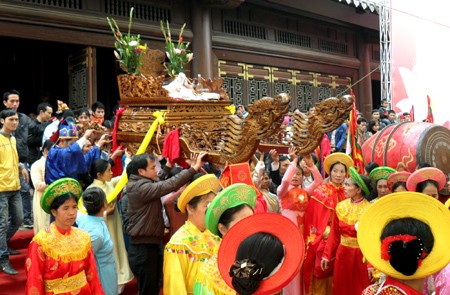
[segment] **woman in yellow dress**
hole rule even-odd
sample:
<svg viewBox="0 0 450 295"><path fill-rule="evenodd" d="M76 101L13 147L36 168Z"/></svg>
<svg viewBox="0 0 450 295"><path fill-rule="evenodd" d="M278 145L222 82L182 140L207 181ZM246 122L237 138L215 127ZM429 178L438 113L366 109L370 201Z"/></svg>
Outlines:
<svg viewBox="0 0 450 295"><path fill-rule="evenodd" d="M368 287L361 293L365 295L416 295L425 294L423 288L427 276L437 273L447 265L450 260L450 252L448 248L450 241L450 214L448 209L436 199L421 193L407 191L390 194L382 198L370 206L360 219L358 229L358 243L363 254L369 263L386 275L386 279Z"/></svg>
<svg viewBox="0 0 450 295"><path fill-rule="evenodd" d="M370 193L371 187L369 178L359 174L354 167L349 167L350 177L344 182L346 199L340 202L336 206L336 211L333 217L330 232L321 261L321 268L326 271L330 262L334 260L333 285L333 295L360 295L363 290L370 284L369 276L367 271L368 267L363 258L361 251L357 242L357 224L360 218L371 204L366 198Z"/></svg>
<svg viewBox="0 0 450 295"><path fill-rule="evenodd" d="M116 266L118 278L118 286L119 294L123 291L124 287L128 282L132 281L134 277L129 265L127 253L125 245L122 224L120 215L116 206L117 201L116 199L108 204L108 210L106 210L107 214L105 215L107 227L114 245L114 254L116 261ZM91 177L94 178L93 183L87 188L96 187L101 188L105 193L108 196L111 191L113 191L115 186L120 179L120 176L112 178L111 164L106 160L102 159L98 159L91 165L90 170ZM125 164L131 160L131 155L127 153L127 158Z"/></svg>
<svg viewBox="0 0 450 295"><path fill-rule="evenodd" d="M229 186L220 192L211 203L207 210L205 223L207 227L213 234L217 235L222 239L233 225L246 217L254 214L254 209L256 205L256 192L254 188L248 185L242 183L238 183ZM225 283L220 274L217 263L217 257L218 247L213 256L205 263L201 267L195 279L194 290L194 295L233 295L237 293Z"/></svg>
<svg viewBox="0 0 450 295"><path fill-rule="evenodd" d="M223 188L215 175L208 174L200 177L191 183L183 192L179 198L177 204L178 209L183 213L187 213L187 221L172 237L164 249L163 280L163 291L164 295L174 295L193 294L194 286L194 281L199 269L214 253L220 242L220 238L212 233L206 228L205 221L205 217L208 206L217 194Z"/></svg>

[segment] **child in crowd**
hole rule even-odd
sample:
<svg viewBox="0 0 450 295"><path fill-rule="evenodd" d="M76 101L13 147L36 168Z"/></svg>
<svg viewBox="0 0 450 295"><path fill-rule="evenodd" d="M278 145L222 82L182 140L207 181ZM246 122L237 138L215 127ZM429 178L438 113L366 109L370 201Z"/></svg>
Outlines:
<svg viewBox="0 0 450 295"><path fill-rule="evenodd" d="M98 101L92 105L92 121L95 122L99 123L102 126L105 120L105 108L104 104Z"/></svg>

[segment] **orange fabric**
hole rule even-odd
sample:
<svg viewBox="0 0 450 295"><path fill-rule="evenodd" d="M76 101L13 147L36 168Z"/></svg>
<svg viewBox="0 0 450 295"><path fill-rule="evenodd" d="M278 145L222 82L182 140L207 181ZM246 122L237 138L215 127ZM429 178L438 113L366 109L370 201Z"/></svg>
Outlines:
<svg viewBox="0 0 450 295"><path fill-rule="evenodd" d="M332 277L328 277L323 279L315 278L312 279L311 288L311 293L309 294L318 295L333 295L332 288L333 282Z"/></svg>
<svg viewBox="0 0 450 295"><path fill-rule="evenodd" d="M94 122L99 123L97 124L103 125L103 124L105 120L104 118L98 118L94 116L91 116L91 121Z"/></svg>
<svg viewBox="0 0 450 295"><path fill-rule="evenodd" d="M224 188L232 184L238 183L242 183L250 185L254 187L254 184L251 176L249 164L246 162L243 163L233 164L226 166L221 175L219 180L222 184Z"/></svg>

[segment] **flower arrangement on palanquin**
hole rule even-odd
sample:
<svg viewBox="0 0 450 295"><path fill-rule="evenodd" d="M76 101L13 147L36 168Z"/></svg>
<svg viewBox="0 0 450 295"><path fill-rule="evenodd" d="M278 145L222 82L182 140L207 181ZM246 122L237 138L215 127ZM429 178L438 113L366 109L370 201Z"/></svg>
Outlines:
<svg viewBox="0 0 450 295"><path fill-rule="evenodd" d="M122 100L135 99L159 99L166 100L170 98L191 100L202 99L227 100L229 99L222 87L223 80L219 78L213 79L188 79L182 72L186 70L186 66L193 58L193 53L190 52L189 47L190 43L183 40L183 34L186 23L181 28L179 33L177 42L173 42L169 23L161 21L160 25L165 41L165 53L159 50L154 50L148 49L147 44L143 44L139 34L135 35L131 34L131 30L134 8L132 7L130 11L127 35L122 33L116 21L112 18L106 18L115 38L115 49L114 53L120 68L127 73L118 76L119 93ZM166 86L166 73L171 81L173 82ZM199 93L199 85L201 85L201 93ZM178 78L179 75L184 78ZM206 93L208 95L200 95Z"/></svg>

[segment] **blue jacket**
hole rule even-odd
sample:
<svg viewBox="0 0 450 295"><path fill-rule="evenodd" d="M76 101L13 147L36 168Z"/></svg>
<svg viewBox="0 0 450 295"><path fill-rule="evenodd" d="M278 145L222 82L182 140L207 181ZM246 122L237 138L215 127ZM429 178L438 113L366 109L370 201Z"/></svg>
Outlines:
<svg viewBox="0 0 450 295"><path fill-rule="evenodd" d="M344 144L346 143L347 127L346 123L344 123L336 129L335 138L335 145L336 151L340 152L341 151L346 148Z"/></svg>

